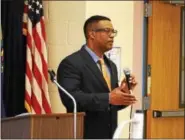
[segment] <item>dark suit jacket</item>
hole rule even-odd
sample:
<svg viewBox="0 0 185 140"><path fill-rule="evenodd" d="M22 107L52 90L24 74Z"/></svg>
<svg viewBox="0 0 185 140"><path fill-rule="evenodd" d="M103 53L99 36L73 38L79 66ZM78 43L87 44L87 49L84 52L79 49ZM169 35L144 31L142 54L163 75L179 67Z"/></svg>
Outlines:
<svg viewBox="0 0 185 140"><path fill-rule="evenodd" d="M84 138L111 138L117 126L117 110L123 108L123 106L117 106L109 105L109 97L108 93L110 92L101 72L92 58L85 49L83 46L79 51L76 52L62 60L58 68L57 75L57 79L60 85L64 87L77 101L77 112L86 112L84 123ZM116 65L105 56L104 55L104 59L110 69L111 77L111 82L112 90L118 86L118 81L117 70ZM73 112L73 107L72 100L66 96L63 92L59 90L61 99L67 110L67 112Z"/></svg>

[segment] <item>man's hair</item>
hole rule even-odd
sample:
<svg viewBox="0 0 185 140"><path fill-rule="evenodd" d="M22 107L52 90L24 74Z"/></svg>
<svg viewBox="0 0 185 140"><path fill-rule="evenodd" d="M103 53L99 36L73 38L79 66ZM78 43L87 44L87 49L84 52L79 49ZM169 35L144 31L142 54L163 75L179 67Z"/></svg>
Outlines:
<svg viewBox="0 0 185 140"><path fill-rule="evenodd" d="M93 25L91 24L96 23L102 20L105 20L112 21L107 17L99 15L95 15L93 16L92 16L86 20L83 28L85 37L87 39L88 38L87 34L89 25Z"/></svg>

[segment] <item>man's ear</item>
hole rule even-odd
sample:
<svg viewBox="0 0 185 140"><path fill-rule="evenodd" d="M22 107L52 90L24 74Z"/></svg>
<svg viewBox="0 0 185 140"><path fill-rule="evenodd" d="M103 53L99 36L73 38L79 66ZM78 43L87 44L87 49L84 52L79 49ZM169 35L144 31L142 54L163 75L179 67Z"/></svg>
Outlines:
<svg viewBox="0 0 185 140"><path fill-rule="evenodd" d="M95 32L93 31L89 31L88 34L89 38L90 38L94 39L95 37Z"/></svg>

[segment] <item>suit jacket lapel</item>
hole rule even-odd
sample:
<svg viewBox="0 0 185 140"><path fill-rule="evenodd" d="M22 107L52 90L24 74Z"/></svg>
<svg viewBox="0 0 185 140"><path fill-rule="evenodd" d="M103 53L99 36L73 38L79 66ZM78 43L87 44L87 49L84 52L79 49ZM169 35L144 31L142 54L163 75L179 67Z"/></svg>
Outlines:
<svg viewBox="0 0 185 140"><path fill-rule="evenodd" d="M81 55L83 58L84 62L85 62L87 67L91 70L94 75L95 77L96 75L97 80L108 90L109 90L105 80L104 80L103 76L101 72L92 58L85 49L83 46L81 50Z"/></svg>

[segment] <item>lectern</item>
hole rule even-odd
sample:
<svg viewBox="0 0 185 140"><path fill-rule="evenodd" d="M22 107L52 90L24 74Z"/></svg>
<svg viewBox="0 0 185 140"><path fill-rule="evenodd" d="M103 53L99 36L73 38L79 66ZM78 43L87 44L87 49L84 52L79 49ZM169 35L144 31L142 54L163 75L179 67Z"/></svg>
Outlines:
<svg viewBox="0 0 185 140"><path fill-rule="evenodd" d="M35 114L29 115L19 116L8 118L2 119L1 122L1 138L12 139L31 139L29 138L36 139L63 139L63 138L67 139L74 138L74 128L73 113L65 113L61 114L54 114L34 115ZM84 118L85 113L77 113L77 131L76 135L78 139L82 139L83 138L83 134Z"/></svg>

